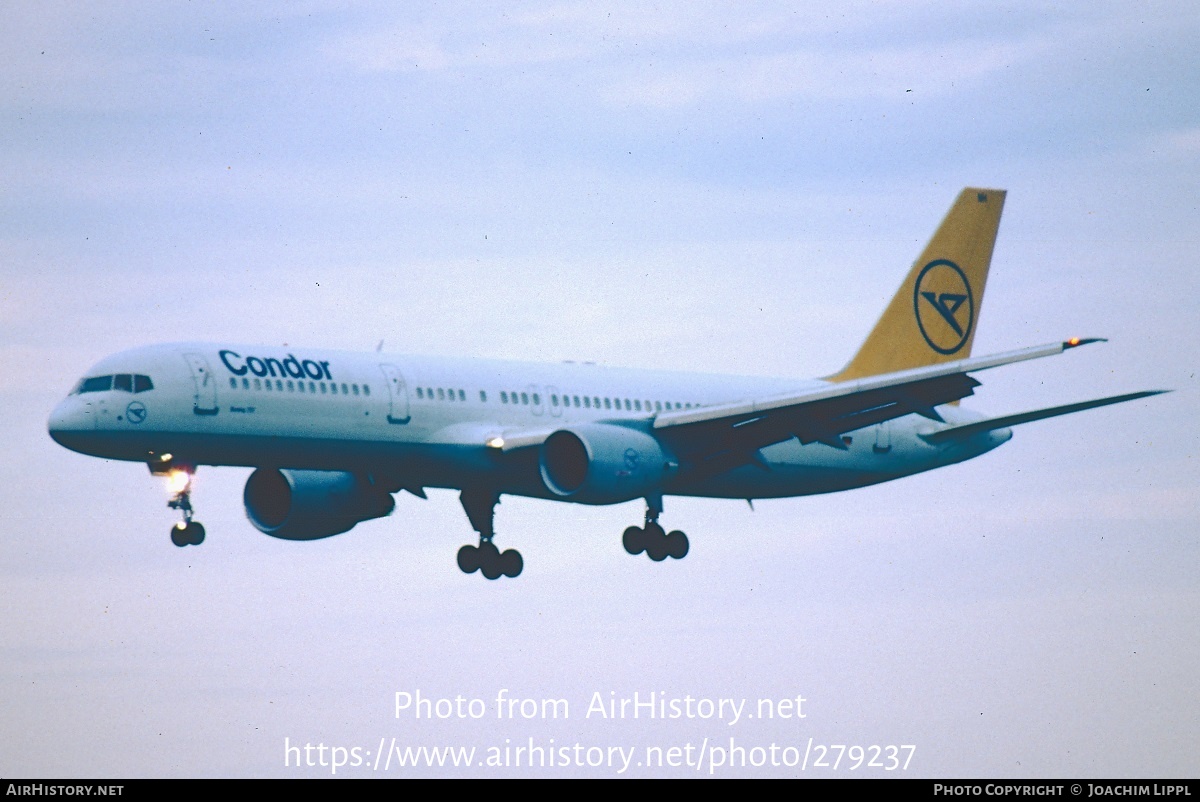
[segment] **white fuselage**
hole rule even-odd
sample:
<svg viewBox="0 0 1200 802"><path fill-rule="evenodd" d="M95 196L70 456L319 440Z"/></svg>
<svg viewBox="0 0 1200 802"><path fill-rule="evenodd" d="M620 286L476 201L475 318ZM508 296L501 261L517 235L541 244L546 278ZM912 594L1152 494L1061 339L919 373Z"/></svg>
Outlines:
<svg viewBox="0 0 1200 802"><path fill-rule="evenodd" d="M89 370L79 388L59 404L50 418L50 433L60 444L86 455L154 463L165 458L185 465L222 465L373 473L398 488L489 486L508 494L553 498L537 469L536 449L504 454L485 444L510 432L552 430L576 424L614 422L651 433L655 415L826 386L824 382L608 368L589 364L547 364L329 351L305 348L175 343L134 349L104 359ZM711 476L691 477L684 471L664 476L664 494L753 499L829 492L872 484L965 460L1005 442L1012 435L1006 428L948 444L932 445L921 438L942 425L923 417L908 415L844 435L845 450L793 439L760 449L761 460ZM114 379L118 387L104 387L104 377L147 377L153 387L136 392L128 378ZM976 419L953 405L938 410L950 424Z"/></svg>

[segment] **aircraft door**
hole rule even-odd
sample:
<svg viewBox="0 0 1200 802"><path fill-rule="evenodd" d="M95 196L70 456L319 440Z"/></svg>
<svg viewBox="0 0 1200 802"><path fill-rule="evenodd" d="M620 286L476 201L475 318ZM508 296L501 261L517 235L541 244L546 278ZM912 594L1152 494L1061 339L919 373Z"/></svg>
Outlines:
<svg viewBox="0 0 1200 802"><path fill-rule="evenodd" d="M384 376L389 395L389 411L387 419L390 424L408 424L411 419L407 386L405 378L397 366L389 364L381 364L380 368Z"/></svg>
<svg viewBox="0 0 1200 802"><path fill-rule="evenodd" d="M549 409L552 416L561 417L562 413L562 404L550 402ZM544 389L549 399L553 399L560 394L556 386L548 386Z"/></svg>
<svg viewBox="0 0 1200 802"><path fill-rule="evenodd" d="M529 395L531 404L531 410L534 415L542 416L544 409L543 400L538 386L533 384L527 386L527 391Z"/></svg>
<svg viewBox="0 0 1200 802"><path fill-rule="evenodd" d="M93 403L88 402L88 411L92 413L96 429L107 429L110 422L108 404L106 399L98 399Z"/></svg>
<svg viewBox="0 0 1200 802"><path fill-rule="evenodd" d="M216 415L218 411L216 392L216 381L209 367L207 360L202 354L190 353L183 356L188 365L195 385L194 404L193 410L195 415Z"/></svg>

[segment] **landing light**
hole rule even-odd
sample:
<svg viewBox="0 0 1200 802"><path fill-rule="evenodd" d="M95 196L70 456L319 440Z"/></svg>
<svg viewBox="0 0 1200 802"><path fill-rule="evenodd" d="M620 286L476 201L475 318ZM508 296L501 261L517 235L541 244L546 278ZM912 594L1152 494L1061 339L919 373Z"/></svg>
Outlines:
<svg viewBox="0 0 1200 802"><path fill-rule="evenodd" d="M159 456L159 460L162 462L168 462L172 459L173 455L170 453L165 453Z"/></svg>
<svg viewBox="0 0 1200 802"><path fill-rule="evenodd" d="M502 449L504 445L504 441L502 437L498 436L494 436L486 441L485 445L490 448L497 449Z"/></svg>
<svg viewBox="0 0 1200 802"><path fill-rule="evenodd" d="M167 476L167 486L169 491L175 494L181 493L186 490L191 480L191 476L187 471L179 470L171 470Z"/></svg>

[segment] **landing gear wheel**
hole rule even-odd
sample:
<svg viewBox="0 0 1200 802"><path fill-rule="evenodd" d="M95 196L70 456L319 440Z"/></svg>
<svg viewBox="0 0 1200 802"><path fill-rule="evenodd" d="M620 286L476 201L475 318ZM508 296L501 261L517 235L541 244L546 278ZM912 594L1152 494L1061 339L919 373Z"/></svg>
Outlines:
<svg viewBox="0 0 1200 802"><path fill-rule="evenodd" d="M479 553L479 549L475 546L467 544L461 547L458 553L457 558L458 565L463 572L469 574L473 573L479 569L481 563Z"/></svg>
<svg viewBox="0 0 1200 802"><path fill-rule="evenodd" d="M690 545L686 534L678 530L673 530L668 535L657 521L658 515L662 513L661 498L656 501L647 498L648 504L645 527L641 528L634 526L629 527L623 532L622 543L628 554L636 555L645 552L651 561L662 562L668 557L675 559L681 559L689 553Z"/></svg>
<svg viewBox="0 0 1200 802"><path fill-rule="evenodd" d="M663 561L668 555L666 545L666 536L662 527L655 522L649 522L645 528L645 550L647 555L652 561L659 562Z"/></svg>
<svg viewBox="0 0 1200 802"><path fill-rule="evenodd" d="M642 553L645 549L645 543L644 532L641 528L634 526L630 526L624 532L622 539L623 546L627 552L632 555L637 555Z"/></svg>
<svg viewBox="0 0 1200 802"><path fill-rule="evenodd" d="M499 578L504 573L502 569L500 554L496 546L488 540L479 546L480 569L484 577L490 580L494 580Z"/></svg>
<svg viewBox="0 0 1200 802"><path fill-rule="evenodd" d="M690 545L686 534L679 530L675 530L666 535L666 551L669 556L675 559L681 559L686 556L689 551Z"/></svg>
<svg viewBox="0 0 1200 802"><path fill-rule="evenodd" d="M507 549L499 557L501 572L506 576L510 578L515 578L523 571L523 559L519 551L512 549Z"/></svg>
<svg viewBox="0 0 1200 802"><path fill-rule="evenodd" d="M646 547L646 555L653 561L660 562L666 559L668 555L665 537L659 537L648 541Z"/></svg>
<svg viewBox="0 0 1200 802"><path fill-rule="evenodd" d="M205 529L201 523L193 521L179 522L172 527L170 536L173 544L178 547L184 547L188 545L200 545L205 539Z"/></svg>
<svg viewBox="0 0 1200 802"><path fill-rule="evenodd" d="M460 500L472 526L480 537L479 546L465 545L458 551L458 565L463 572L469 574L479 570L487 580L495 580L502 576L516 578L523 571L523 558L517 550L509 549L501 553L492 541L494 534L494 508L499 502L499 492L484 486L464 488L460 496Z"/></svg>

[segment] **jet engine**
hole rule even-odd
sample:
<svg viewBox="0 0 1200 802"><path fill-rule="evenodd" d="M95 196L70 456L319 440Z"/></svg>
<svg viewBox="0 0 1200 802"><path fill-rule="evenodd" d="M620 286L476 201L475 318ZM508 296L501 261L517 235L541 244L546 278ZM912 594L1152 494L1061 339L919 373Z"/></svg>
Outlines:
<svg viewBox="0 0 1200 802"><path fill-rule="evenodd" d="M351 473L341 472L259 468L250 477L245 487L244 500L247 517L256 528L269 536L289 540L313 540L344 533L360 522L389 515L395 507L391 494L370 484L366 480Z"/></svg>
<svg viewBox="0 0 1200 802"><path fill-rule="evenodd" d="M661 481L667 461L660 444L652 435L630 428L608 424L582 424L556 431L548 437L541 447L538 463L544 484L554 495L577 502L592 504L611 504L638 498L655 489Z"/></svg>

